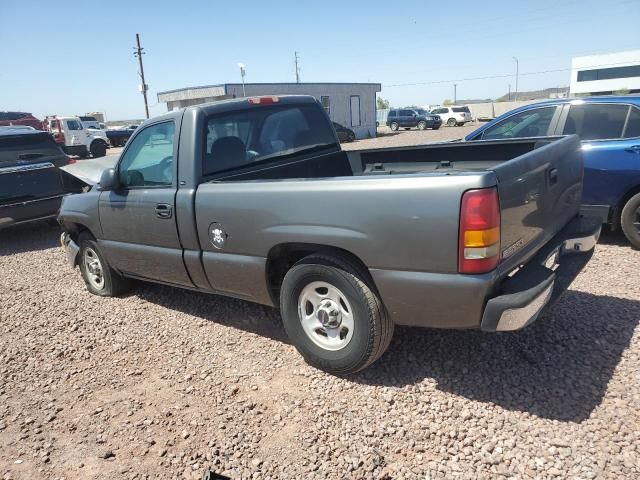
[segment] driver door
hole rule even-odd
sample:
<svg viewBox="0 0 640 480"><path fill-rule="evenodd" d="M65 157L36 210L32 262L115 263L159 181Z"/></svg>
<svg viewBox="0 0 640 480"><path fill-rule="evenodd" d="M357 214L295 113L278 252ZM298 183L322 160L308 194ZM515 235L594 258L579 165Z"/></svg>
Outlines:
<svg viewBox="0 0 640 480"><path fill-rule="evenodd" d="M150 125L139 131L127 146L117 166L120 187L113 191L104 191L100 194L99 213L102 230L101 244L110 264L118 270L130 276L145 278L178 285L193 286L185 269L175 215L176 175L177 142L175 138L176 124L171 120Z"/></svg>

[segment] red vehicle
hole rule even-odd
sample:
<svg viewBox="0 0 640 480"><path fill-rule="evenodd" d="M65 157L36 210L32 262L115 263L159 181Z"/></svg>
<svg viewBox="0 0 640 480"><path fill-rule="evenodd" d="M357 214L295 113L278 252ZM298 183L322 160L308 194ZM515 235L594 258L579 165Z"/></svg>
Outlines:
<svg viewBox="0 0 640 480"><path fill-rule="evenodd" d="M0 126L14 126L19 125L26 126L30 126L38 130L43 130L42 122L35 117L31 113L21 112L14 112L0 111Z"/></svg>

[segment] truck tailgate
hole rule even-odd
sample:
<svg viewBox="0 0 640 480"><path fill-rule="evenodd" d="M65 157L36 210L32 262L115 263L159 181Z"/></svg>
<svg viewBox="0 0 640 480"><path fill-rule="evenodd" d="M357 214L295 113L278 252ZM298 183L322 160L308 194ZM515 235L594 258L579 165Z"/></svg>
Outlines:
<svg viewBox="0 0 640 480"><path fill-rule="evenodd" d="M583 164L580 142L577 136L573 135L560 139L542 140L537 148L525 154L492 168L497 177L501 211L501 262L498 268L498 273L503 274L525 262L539 250L545 243L562 229L579 211L582 190Z"/></svg>

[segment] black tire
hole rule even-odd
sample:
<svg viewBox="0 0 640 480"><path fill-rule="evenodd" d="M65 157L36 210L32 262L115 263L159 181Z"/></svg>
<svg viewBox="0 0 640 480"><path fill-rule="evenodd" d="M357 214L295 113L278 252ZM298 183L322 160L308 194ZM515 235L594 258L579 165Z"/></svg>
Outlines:
<svg viewBox="0 0 640 480"><path fill-rule="evenodd" d="M89 292L96 295L106 297L117 296L127 292L131 289L132 284L131 280L122 276L111 268L96 241L90 234L83 232L78 239L78 244L80 248L78 255L78 262L81 274ZM89 249L94 253L100 263L103 280L103 284L102 288L98 288L92 280L85 257L85 255Z"/></svg>
<svg viewBox="0 0 640 480"><path fill-rule="evenodd" d="M388 317L381 301L371 284L367 273L346 256L317 254L306 257L294 265L286 274L281 289L280 304L284 327L292 343L310 365L333 374L349 374L363 369L377 360L388 348L393 334L394 324ZM353 331L351 338L345 346L337 350L328 350L318 345L303 329L299 311L299 300L304 289L313 282L325 282L334 287L344 295L352 311Z"/></svg>
<svg viewBox="0 0 640 480"><path fill-rule="evenodd" d="M447 120L447 124L449 127L453 127L457 125L457 123L455 119L454 118L450 118Z"/></svg>
<svg viewBox="0 0 640 480"><path fill-rule="evenodd" d="M399 127L399 124L396 122L391 122L390 127L391 130L393 131L397 131Z"/></svg>
<svg viewBox="0 0 640 480"><path fill-rule="evenodd" d="M90 146L90 152L93 158L97 158L106 156L106 151L107 147L105 142L100 141L96 140L97 141L92 142Z"/></svg>
<svg viewBox="0 0 640 480"><path fill-rule="evenodd" d="M634 248L640 249L640 192L629 199L623 208L621 215L621 227L626 237Z"/></svg>
<svg viewBox="0 0 640 480"><path fill-rule="evenodd" d="M347 141L350 142L354 142L356 138L355 137L355 133L351 132L348 135Z"/></svg>
<svg viewBox="0 0 640 480"><path fill-rule="evenodd" d="M418 130L425 130L426 128L426 122L422 121L419 121L417 125Z"/></svg>

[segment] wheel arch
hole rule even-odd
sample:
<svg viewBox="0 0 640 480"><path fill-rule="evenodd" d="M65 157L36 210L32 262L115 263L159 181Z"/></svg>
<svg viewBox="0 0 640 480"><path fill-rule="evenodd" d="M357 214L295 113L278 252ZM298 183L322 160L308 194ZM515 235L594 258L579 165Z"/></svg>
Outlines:
<svg viewBox="0 0 640 480"><path fill-rule="evenodd" d="M280 289L284 277L291 267L300 260L310 255L319 254L344 258L349 260L365 275L370 287L376 290L375 283L365 263L355 254L345 249L331 245L311 243L291 242L289 243L283 243L273 246L269 251L266 262L265 273L268 290L275 305L279 305L279 297Z"/></svg>
<svg viewBox="0 0 640 480"><path fill-rule="evenodd" d="M612 230L620 229L621 224L621 217L622 211L627 202L634 196L640 192L640 184L637 184L629 189L621 198L615 207L611 215L610 223Z"/></svg>

